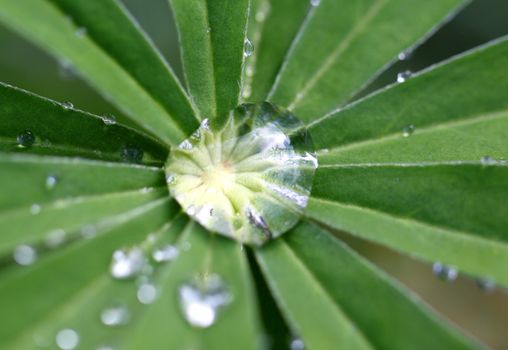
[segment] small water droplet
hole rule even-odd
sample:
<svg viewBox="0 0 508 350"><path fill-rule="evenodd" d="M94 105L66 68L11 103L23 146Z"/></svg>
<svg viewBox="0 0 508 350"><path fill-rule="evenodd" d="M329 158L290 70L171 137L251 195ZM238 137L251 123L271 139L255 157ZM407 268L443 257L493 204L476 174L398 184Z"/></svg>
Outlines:
<svg viewBox="0 0 508 350"><path fill-rule="evenodd" d="M398 73L397 76L397 81L398 83L402 83L409 79L412 75L412 72L408 70L406 70L406 71Z"/></svg>
<svg viewBox="0 0 508 350"><path fill-rule="evenodd" d="M114 350L114 348L110 346L104 345L101 346L96 349L99 350Z"/></svg>
<svg viewBox="0 0 508 350"><path fill-rule="evenodd" d="M206 32L209 33L211 32L211 27L207 27Z"/></svg>
<svg viewBox="0 0 508 350"><path fill-rule="evenodd" d="M176 178L175 177L173 174L167 174L166 177L166 181L168 185L173 184Z"/></svg>
<svg viewBox="0 0 508 350"><path fill-rule="evenodd" d="M193 148L193 146L190 142L189 140L185 140L177 146L179 147L177 148L184 150L189 150Z"/></svg>
<svg viewBox="0 0 508 350"><path fill-rule="evenodd" d="M17 138L18 146L24 148L28 148L32 146L34 144L35 140L35 136L30 130L26 129L24 131L19 134L18 134Z"/></svg>
<svg viewBox="0 0 508 350"><path fill-rule="evenodd" d="M245 69L245 73L247 77L253 77L255 72L253 65L247 65Z"/></svg>
<svg viewBox="0 0 508 350"><path fill-rule="evenodd" d="M65 240L66 236L66 232L62 229L57 229L48 233L48 234L45 239L45 243L48 247L53 248L54 248L62 244Z"/></svg>
<svg viewBox="0 0 508 350"><path fill-rule="evenodd" d="M157 289L153 284L149 283L143 283L138 289L137 294L137 298L139 302L146 305L146 304L150 304L154 302L157 296Z"/></svg>
<svg viewBox="0 0 508 350"><path fill-rule="evenodd" d="M144 153L140 148L134 146L128 145L127 145L122 148L121 153L121 157L125 162L132 163L140 163L142 160Z"/></svg>
<svg viewBox="0 0 508 350"><path fill-rule="evenodd" d="M411 136L414 132L415 130L415 126L413 125L408 125L403 128L403 137L407 137Z"/></svg>
<svg viewBox="0 0 508 350"><path fill-rule="evenodd" d="M211 326L216 322L218 314L222 308L223 308L232 302L232 295L226 289L220 277L214 274L207 277L196 278L189 282L184 284L179 287L179 296L180 302L184 316L188 323L193 326L199 328L207 328Z"/></svg>
<svg viewBox="0 0 508 350"><path fill-rule="evenodd" d="M32 204L30 208L30 212L32 215L36 215L40 213L41 211L41 206L38 204Z"/></svg>
<svg viewBox="0 0 508 350"><path fill-rule="evenodd" d="M435 262L437 263L434 263L432 268L434 275L438 277L440 279L446 281L452 281L456 279L458 275L458 271L456 268L444 265L439 262Z"/></svg>
<svg viewBox="0 0 508 350"><path fill-rule="evenodd" d="M139 193L145 194L150 193L154 191L154 188L152 187L144 187L139 190L141 192Z"/></svg>
<svg viewBox="0 0 508 350"><path fill-rule="evenodd" d="M68 329L63 329L58 332L56 336L56 343L59 348L63 350L71 350L77 347L79 343L79 336L77 332L75 330L67 328Z"/></svg>
<svg viewBox="0 0 508 350"><path fill-rule="evenodd" d="M487 155L481 158L481 163L484 165L492 165L497 163L497 161L492 157Z"/></svg>
<svg viewBox="0 0 508 350"><path fill-rule="evenodd" d="M66 59L60 59L58 62L58 74L62 79L69 80L76 78L77 74L76 70L70 61Z"/></svg>
<svg viewBox="0 0 508 350"><path fill-rule="evenodd" d="M293 350L304 350L305 348L305 346L303 340L297 337L293 337L290 342L290 349Z"/></svg>
<svg viewBox="0 0 508 350"><path fill-rule="evenodd" d="M13 258L16 263L23 266L27 266L33 264L37 259L37 253L35 249L31 246L27 245L19 245L14 249L13 254Z"/></svg>
<svg viewBox="0 0 508 350"><path fill-rule="evenodd" d="M496 286L495 282L489 279L478 279L477 278L476 283L478 287L479 288L486 293L490 293L494 291L496 287Z"/></svg>
<svg viewBox="0 0 508 350"><path fill-rule="evenodd" d="M155 250L152 254L153 259L157 262L161 263L162 262L172 261L176 259L179 255L179 251L175 246L168 244Z"/></svg>
<svg viewBox="0 0 508 350"><path fill-rule="evenodd" d="M126 307L122 305L117 305L104 309L101 313L100 318L102 323L107 326L114 327L125 325L128 323L130 316L128 311Z"/></svg>
<svg viewBox="0 0 508 350"><path fill-rule="evenodd" d="M254 47L251 41L247 38L246 38L244 42L244 55L245 57L249 57L253 54L254 50Z"/></svg>
<svg viewBox="0 0 508 350"><path fill-rule="evenodd" d="M412 51L408 49L403 51L398 54L398 59L402 61L407 60L411 57L412 53Z"/></svg>
<svg viewBox="0 0 508 350"><path fill-rule="evenodd" d="M91 224L84 226L81 230L81 236L86 239L90 239L96 236L97 232L97 229L95 225Z"/></svg>
<svg viewBox="0 0 508 350"><path fill-rule="evenodd" d="M113 253L111 266L110 271L112 276L117 279L128 279L136 276L142 273L146 265L147 265L146 260L144 253L140 248L135 247L128 250L124 249L117 250Z"/></svg>
<svg viewBox="0 0 508 350"><path fill-rule="evenodd" d="M111 125L115 125L117 122L116 117L113 115L109 114L105 114L105 115L100 116L101 119L104 124L109 126Z"/></svg>
<svg viewBox="0 0 508 350"><path fill-rule="evenodd" d="M54 175L49 175L46 177L46 181L45 183L46 189L50 190L54 189L58 182L58 178Z"/></svg>
<svg viewBox="0 0 508 350"><path fill-rule="evenodd" d="M316 7L320 5L321 1L322 0L310 0L310 2L311 6Z"/></svg>
<svg viewBox="0 0 508 350"><path fill-rule="evenodd" d="M87 34L87 28L85 27L79 27L75 32L76 37L80 38L84 38Z"/></svg>
<svg viewBox="0 0 508 350"><path fill-rule="evenodd" d="M73 103L72 103L68 101L67 102L63 102L62 105L62 106L65 110L69 110L74 108L74 107Z"/></svg>
<svg viewBox="0 0 508 350"><path fill-rule="evenodd" d="M242 96L244 99L248 99L251 96L252 92L251 86L248 84L247 84L243 86L242 92Z"/></svg>

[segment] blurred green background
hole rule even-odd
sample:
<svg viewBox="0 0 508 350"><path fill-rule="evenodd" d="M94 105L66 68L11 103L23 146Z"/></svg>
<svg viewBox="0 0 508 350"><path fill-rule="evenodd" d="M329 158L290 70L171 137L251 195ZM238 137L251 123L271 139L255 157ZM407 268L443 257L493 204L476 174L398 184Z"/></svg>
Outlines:
<svg viewBox="0 0 508 350"><path fill-rule="evenodd" d="M433 276L431 265L408 258L388 249L356 239L348 235L337 234L365 256L419 294L429 304L454 323L495 349L508 349L508 291L499 289L488 292L482 291L473 279L463 276L452 282L444 282ZM16 35L0 27L0 80L59 101L71 101L76 107L99 115L112 114L119 120L125 120L119 111L103 99L74 74L65 62L58 62ZM456 17L435 33L406 59L397 62L377 79L358 96L362 96L381 87L394 82L398 73L407 70L415 72L493 39L508 34L508 0L475 0ZM124 0L125 5L134 15L171 64L178 76L182 76L179 55L177 33L166 0ZM408 13L407 16L418 16L418 13Z"/></svg>

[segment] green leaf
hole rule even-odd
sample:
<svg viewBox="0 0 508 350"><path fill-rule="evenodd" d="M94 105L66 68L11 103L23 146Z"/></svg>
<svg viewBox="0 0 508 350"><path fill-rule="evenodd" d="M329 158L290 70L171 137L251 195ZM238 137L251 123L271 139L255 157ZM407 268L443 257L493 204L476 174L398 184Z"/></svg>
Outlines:
<svg viewBox="0 0 508 350"><path fill-rule="evenodd" d="M50 0L65 13L71 16L76 24L87 29L87 34L126 71L162 106L176 123L180 129L188 135L198 127L198 119L189 99L181 85L166 61L155 47L150 38L144 33L139 25L119 0L85 1L63 0Z"/></svg>
<svg viewBox="0 0 508 350"><path fill-rule="evenodd" d="M288 50L310 7L310 2L306 0L258 0L251 2L251 7L249 19L248 37L254 43L254 50L252 56L246 59L246 66L244 74L243 99L253 101L261 101L265 100L285 57Z"/></svg>
<svg viewBox="0 0 508 350"><path fill-rule="evenodd" d="M315 278L315 277L287 245L283 240L277 240L265 248L256 250L256 257L267 279L272 291L292 328L294 333L304 340L307 349L372 349L372 347L334 300Z"/></svg>
<svg viewBox="0 0 508 350"><path fill-rule="evenodd" d="M371 0L349 1L323 0L308 15L297 36L294 41L269 97L270 101L290 109L300 118L307 122L316 119L341 106L349 100L365 86L389 63L395 59L400 52L413 45L418 44L422 37L433 32L437 22L450 17L449 13L466 1L458 0L433 0L429 1L407 0Z"/></svg>
<svg viewBox="0 0 508 350"><path fill-rule="evenodd" d="M212 236L199 226L192 222L184 232L179 241L179 247L182 252L179 258L161 278L164 293L145 315L136 331L129 340L128 349L138 349L142 347L157 349L162 348L180 348L199 349L203 348L218 349L223 348L224 344L233 349L259 349L258 327L259 327L252 283L245 256L236 243L219 237ZM215 324L206 329L192 328L184 319L182 313L182 307L179 303L178 287L194 278L197 274L207 276L214 273L219 275L234 298L230 305L225 306L223 313L219 315ZM185 246L191 247L185 252Z"/></svg>
<svg viewBox="0 0 508 350"><path fill-rule="evenodd" d="M316 174L313 196L316 200L308 207L308 216L332 226L349 231L431 261L443 261L469 273L491 278L501 284L508 284L508 273L503 262L508 262L508 236L505 231L508 226L508 213L505 204L508 193L508 166L504 164L484 165L479 162L469 164L409 163L329 167L320 168ZM352 218L361 212L366 217L361 220Z"/></svg>
<svg viewBox="0 0 508 350"><path fill-rule="evenodd" d="M327 148L338 153L347 149L366 147L376 148L386 141L403 138L403 129L411 125L415 127L415 137L421 128L427 131L438 131L460 125L497 117L508 110L507 90L508 86L508 73L505 68L508 63L508 38L505 37L418 74L401 84L396 84L355 103L312 124L309 129L313 137L317 149ZM450 149L447 145L448 139L443 139L439 144ZM411 144L412 136L405 144ZM421 157L421 153L416 154Z"/></svg>
<svg viewBox="0 0 508 350"><path fill-rule="evenodd" d="M83 112L33 94L23 90L0 83L0 151L34 153L73 156L81 156L86 158L122 161L122 150L126 147L135 147L143 152L143 163L154 163L161 164L167 157L167 148L153 139L139 132L118 124L114 120L102 118ZM17 137L21 134L28 130L36 137L33 146L26 148L19 147Z"/></svg>
<svg viewBox="0 0 508 350"><path fill-rule="evenodd" d="M71 158L10 154L0 153L0 181L2 188L0 199L0 213L10 209L25 207L28 214L31 204L42 204L66 198L88 196L106 193L131 191L148 187L158 187L165 186L164 175L161 169L139 165L103 162ZM56 183L48 187L47 183L48 176L56 177Z"/></svg>
<svg viewBox="0 0 508 350"><path fill-rule="evenodd" d="M307 267L308 271L331 298L343 311L375 349L462 349L477 348L478 345L460 335L456 330L446 325L415 296L381 271L352 251L325 231L312 224L303 224L285 237L287 247L301 263ZM291 293L298 293L302 286L294 286Z"/></svg>
<svg viewBox="0 0 508 350"><path fill-rule="evenodd" d="M10 319L0 327L0 343L2 348L17 349L28 349L22 345L16 346L17 342L29 342L29 348L37 348L32 336L38 336L29 332L35 328L41 327L43 331L45 326L51 330L52 323L46 324L46 320L72 314L73 306L98 288L105 281L100 281L108 271L113 250L133 244L146 237L148 233L159 228L174 216L174 210L168 209L168 198L146 204L128 212L117 224L103 231L99 231L93 240L78 240L63 248L43 254L35 264L28 266L14 266L1 270L0 287L0 307ZM50 334L41 334L53 342L55 335Z"/></svg>
<svg viewBox="0 0 508 350"><path fill-rule="evenodd" d="M188 88L203 117L214 118L226 118L230 110L236 107L238 103L241 85L241 76L244 57L244 45L249 5L249 0L226 0L222 1L206 0L170 0L179 33L184 71Z"/></svg>
<svg viewBox="0 0 508 350"><path fill-rule="evenodd" d="M165 82L161 83L168 87L177 86L173 76L150 45L146 43L137 29L133 28L129 20L119 7L113 4L106 5L109 1L94 2L98 6L102 5L100 15L108 15L108 21L113 21L117 31L135 36L116 40L105 36L97 43L98 33L102 33L101 24L95 17L86 20L92 34L88 36L88 28L70 20L67 14L46 0L29 0L17 3L6 0L0 0L0 22L44 48L60 59L66 59L73 63L80 75L109 99L122 111L143 128L156 136L168 145L176 145L187 136L155 97L148 92L146 86L153 92L151 79L157 79L157 77L147 77L141 82L135 79L140 77L140 71L133 74L127 71L133 69L133 64L141 66L145 55L152 63L153 72L157 69L157 76L166 76ZM119 47L124 51L132 51L133 57L122 58L120 62L115 59L120 54ZM89 8L79 2L74 9L79 18L81 11L87 12ZM113 39L116 43L111 54L101 46L106 44ZM174 107L182 103L182 93L174 93L180 100L175 102ZM160 96L166 91L158 91Z"/></svg>

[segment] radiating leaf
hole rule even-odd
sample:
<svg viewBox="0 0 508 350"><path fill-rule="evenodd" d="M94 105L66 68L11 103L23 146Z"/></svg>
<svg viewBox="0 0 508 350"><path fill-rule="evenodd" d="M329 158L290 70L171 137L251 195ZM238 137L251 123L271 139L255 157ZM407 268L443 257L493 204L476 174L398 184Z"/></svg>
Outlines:
<svg viewBox="0 0 508 350"><path fill-rule="evenodd" d="M221 237L214 237L192 222L179 240L179 246L182 252L179 258L161 279L164 293L144 316L139 327L129 340L128 349L139 349L139 347L156 348L179 348L200 349L204 348L217 349L225 348L244 349L259 349L259 340L257 336L258 322L255 306L253 289L243 253L237 244ZM198 275L208 276L212 274L218 274L225 284L233 298L231 303L218 316L216 323L206 329L192 328L184 319L182 307L179 303L178 290L181 285L188 282ZM186 246L191 248L185 252Z"/></svg>
<svg viewBox="0 0 508 350"><path fill-rule="evenodd" d="M463 349L478 348L479 346L447 325L432 312L413 294L398 284L384 273L356 254L322 229L310 224L303 224L285 237L287 247L301 263L307 267L308 271L336 304L340 306L342 310L375 349L429 349L433 348L450 349ZM299 293L300 287L294 286L292 293Z"/></svg>
<svg viewBox="0 0 508 350"><path fill-rule="evenodd" d="M270 95L270 101L289 108L304 121L316 119L341 106L351 98L402 51L418 42L425 34L433 31L437 23L441 21L465 1L457 0L432 0L428 1L410 0L363 0L353 1L321 0L319 5L310 12L292 46Z"/></svg>
<svg viewBox="0 0 508 350"><path fill-rule="evenodd" d="M22 90L0 83L0 150L12 152L35 153L75 156L116 161L123 161L122 152L125 148L136 148L143 152L143 163L162 163L167 158L167 148L148 136L118 124L109 116L98 117L72 108L68 105L63 105ZM27 131L31 132L35 138L34 144L30 147L19 147L18 137Z"/></svg>
<svg viewBox="0 0 508 350"><path fill-rule="evenodd" d="M43 204L55 200L80 196L85 196L116 192L138 190L147 187L160 187L165 185L163 172L158 168L129 164L112 163L71 158L10 154L0 153L0 181L2 188L0 195L0 213L9 209L25 207L28 213L31 204ZM55 184L47 185L48 177L54 177Z"/></svg>
<svg viewBox="0 0 508 350"><path fill-rule="evenodd" d="M327 148L331 151L340 152L342 147L355 148L368 147L377 148L383 142L393 139L403 139L403 129L413 125L415 137L421 129L435 132L464 124L502 116L503 111L508 111L508 73L505 68L508 63L508 39L503 38L439 65L413 77L401 84L397 84L368 97L342 110L332 114L314 123L310 128L317 149ZM448 139L443 139L439 143L447 148ZM486 135L481 128L474 133L481 132ZM406 143L410 144L412 137Z"/></svg>
<svg viewBox="0 0 508 350"><path fill-rule="evenodd" d="M89 240L79 240L69 245L63 249L59 249L44 255L34 264L30 266L15 266L1 271L0 284L0 307L5 314L9 315L9 322L5 323L0 328L0 343L2 348L17 349L27 349L24 347L10 347L17 342L26 341L37 335L31 333L32 327L43 326L46 318L51 317L55 314L69 313L67 306L72 310L72 305L98 288L111 261L112 252L117 249L134 243L146 237L150 231L159 228L175 214L167 208L168 199L162 199L145 205L131 212L110 229L103 232L97 232L96 238ZM47 334L52 343L55 335Z"/></svg>
<svg viewBox="0 0 508 350"><path fill-rule="evenodd" d="M177 144L187 136L171 118L167 112L156 99L148 93L136 79L126 71L126 67L133 68L127 63L128 59L122 59L122 63L118 62L95 41L96 35L87 35L87 28L73 22L71 18L47 0L28 0L20 2L14 2L7 0L0 0L0 22L47 50L60 59L66 59L73 63L80 75L112 101L121 110L138 124L167 144ZM142 47L140 33L135 41L125 40L119 42L135 45L133 50L150 56L155 56L151 61L160 60L149 46ZM118 20L118 25L129 26L128 20L119 12L115 15ZM172 79L167 69L160 72ZM161 63L152 65L154 69L161 66ZM100 29L91 29L93 33L97 33ZM130 46L123 49L130 50ZM139 65L144 61L137 61Z"/></svg>
<svg viewBox="0 0 508 350"><path fill-rule="evenodd" d="M244 56L244 45L247 23L249 0L226 0L222 1L208 0L170 0L179 33L183 65L188 88L203 117L211 118L215 117L224 118L238 104L241 85L241 75Z"/></svg>

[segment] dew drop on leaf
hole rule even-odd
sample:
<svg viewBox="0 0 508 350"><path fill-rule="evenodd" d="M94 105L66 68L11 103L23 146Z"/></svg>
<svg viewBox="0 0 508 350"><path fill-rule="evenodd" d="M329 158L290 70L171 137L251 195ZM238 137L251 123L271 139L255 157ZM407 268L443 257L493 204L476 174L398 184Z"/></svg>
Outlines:
<svg viewBox="0 0 508 350"><path fill-rule="evenodd" d="M477 286L484 292L486 293L490 293L494 291L496 287L496 286L495 282L489 279L481 278L483 279L477 279L476 282Z"/></svg>
<svg viewBox="0 0 508 350"><path fill-rule="evenodd" d="M84 38L87 34L87 28L85 27L79 27L75 32L76 37L80 38Z"/></svg>
<svg viewBox="0 0 508 350"><path fill-rule="evenodd" d="M141 274L144 270L147 265L146 257L142 249L135 247L130 249L121 249L117 250L113 253L111 266L110 271L113 278L120 279L127 279L135 277Z"/></svg>
<svg viewBox="0 0 508 350"><path fill-rule="evenodd" d="M129 322L130 316L128 311L126 307L122 305L114 305L116 306L109 307L105 309L101 312L100 318L102 323L107 326L114 327L125 325Z"/></svg>
<svg viewBox="0 0 508 350"><path fill-rule="evenodd" d="M293 350L304 350L305 348L305 346L303 340L298 337L293 337L290 342L290 349Z"/></svg>
<svg viewBox="0 0 508 350"><path fill-rule="evenodd" d="M137 291L137 297L138 301L142 304L150 304L154 302L157 296L157 289L154 284L148 283L144 283L139 286L139 287Z"/></svg>
<svg viewBox="0 0 508 350"><path fill-rule="evenodd" d="M408 49L403 51L398 54L398 59L402 61L410 59L412 54L412 51Z"/></svg>
<svg viewBox="0 0 508 350"><path fill-rule="evenodd" d="M116 117L110 114L107 114L100 117L102 121L105 125L115 125L117 123L116 118Z"/></svg>
<svg viewBox="0 0 508 350"><path fill-rule="evenodd" d="M174 260L178 257L179 253L179 249L172 245L168 244L162 247L155 249L152 254L152 257L155 261L160 263Z"/></svg>
<svg viewBox="0 0 508 350"><path fill-rule="evenodd" d="M31 205L30 209L30 213L33 215L38 215L41 211L41 206L38 204L35 203Z"/></svg>
<svg viewBox="0 0 508 350"><path fill-rule="evenodd" d="M30 130L26 129L24 131L19 134L18 134L17 138L18 146L24 148L28 148L32 146L34 144L35 140L35 136Z"/></svg>
<svg viewBox="0 0 508 350"><path fill-rule="evenodd" d="M189 324L198 328L207 328L213 325L217 320L219 314L232 300L232 296L226 288L221 278L215 274L204 277L197 277L188 282L181 285L178 291L180 303L184 317Z"/></svg>
<svg viewBox="0 0 508 350"><path fill-rule="evenodd" d="M412 75L412 72L407 70L408 71L404 71L397 74L397 81L398 83L402 83L409 79Z"/></svg>
<svg viewBox="0 0 508 350"><path fill-rule="evenodd" d="M481 163L484 165L492 165L497 163L495 159L493 157L486 155L488 156L483 156L481 159Z"/></svg>
<svg viewBox="0 0 508 350"><path fill-rule="evenodd" d="M179 148L172 149L166 167L166 179L172 197L176 199L187 214L209 230L248 244L259 245L286 232L298 222L307 204L317 163L311 139L302 123L288 111L281 109L270 103L264 102L253 104L244 104L235 109L227 120L221 126L204 124L192 136L180 144Z"/></svg>
<svg viewBox="0 0 508 350"><path fill-rule="evenodd" d="M56 336L56 343L59 348L63 350L70 350L74 349L78 346L79 342L79 335L75 330L67 328L68 329L63 329L58 332Z"/></svg>
<svg viewBox="0 0 508 350"><path fill-rule="evenodd" d="M254 46L251 41L247 38L246 38L244 42L244 55L245 57L249 57L253 54L254 50Z"/></svg>
<svg viewBox="0 0 508 350"><path fill-rule="evenodd" d="M451 281L455 280L458 276L458 271L457 269L453 267L447 266L439 262L437 262L433 264L432 270L435 276L436 276L440 279L446 281Z"/></svg>
<svg viewBox="0 0 508 350"><path fill-rule="evenodd" d="M130 145L125 145L121 150L121 159L128 163L139 163L142 161L144 153L140 148Z"/></svg>
<svg viewBox="0 0 508 350"><path fill-rule="evenodd" d="M58 182L58 178L54 175L48 175L46 178L46 180L45 185L46 189L50 190L54 189Z"/></svg>
<svg viewBox="0 0 508 350"><path fill-rule="evenodd" d="M321 1L322 0L310 0L310 2L311 6L316 7L320 5Z"/></svg>
<svg viewBox="0 0 508 350"><path fill-rule="evenodd" d="M20 265L27 266L33 264L37 259L37 253L35 249L31 246L29 245L19 245L14 249L13 254L13 258L16 263Z"/></svg>
<svg viewBox="0 0 508 350"><path fill-rule="evenodd" d="M415 130L415 126L413 125L408 125L403 128L403 137L407 137L411 136L414 132Z"/></svg>
<svg viewBox="0 0 508 350"><path fill-rule="evenodd" d="M62 106L65 110L69 110L74 108L74 107L73 103L72 103L68 101L67 102L63 102L62 105Z"/></svg>
<svg viewBox="0 0 508 350"><path fill-rule="evenodd" d="M66 236L66 232L62 229L57 229L50 231L45 238L45 243L47 247L53 248L57 247L62 244L65 240Z"/></svg>

